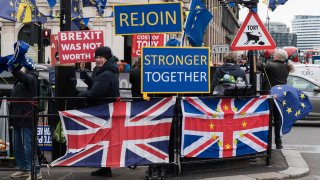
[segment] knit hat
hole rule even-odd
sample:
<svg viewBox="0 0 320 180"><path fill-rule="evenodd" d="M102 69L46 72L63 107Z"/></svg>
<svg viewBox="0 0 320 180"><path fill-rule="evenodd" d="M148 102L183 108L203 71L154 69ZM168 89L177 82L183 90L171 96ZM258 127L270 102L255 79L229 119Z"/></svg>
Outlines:
<svg viewBox="0 0 320 180"><path fill-rule="evenodd" d="M95 59L97 56L101 56L106 58L107 59L111 57L112 55L111 49L107 46L100 46L102 47L98 47L95 52Z"/></svg>

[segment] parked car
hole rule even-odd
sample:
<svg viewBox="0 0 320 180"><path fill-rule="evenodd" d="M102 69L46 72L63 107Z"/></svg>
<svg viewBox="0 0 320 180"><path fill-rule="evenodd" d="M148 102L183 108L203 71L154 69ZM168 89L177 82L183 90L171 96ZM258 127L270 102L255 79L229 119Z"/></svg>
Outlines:
<svg viewBox="0 0 320 180"><path fill-rule="evenodd" d="M320 83L316 81L315 80L303 75L294 73L290 73L287 79L287 85L289 85L298 89L305 93L309 98L310 101L312 105L312 110L306 118L306 120L320 120Z"/></svg>
<svg viewBox="0 0 320 180"><path fill-rule="evenodd" d="M311 78L319 82L320 82L320 64L294 64L294 72L292 73L299 74L300 74Z"/></svg>

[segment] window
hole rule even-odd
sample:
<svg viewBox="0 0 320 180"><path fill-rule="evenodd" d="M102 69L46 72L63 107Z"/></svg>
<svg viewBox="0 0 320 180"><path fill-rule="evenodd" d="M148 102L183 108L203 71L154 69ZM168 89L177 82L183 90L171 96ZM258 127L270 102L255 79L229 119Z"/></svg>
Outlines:
<svg viewBox="0 0 320 180"><path fill-rule="evenodd" d="M318 86L311 82L305 79L298 77L292 76L288 76L287 81L287 85L293 86L293 87L302 91L308 91L312 92L315 88L319 88Z"/></svg>

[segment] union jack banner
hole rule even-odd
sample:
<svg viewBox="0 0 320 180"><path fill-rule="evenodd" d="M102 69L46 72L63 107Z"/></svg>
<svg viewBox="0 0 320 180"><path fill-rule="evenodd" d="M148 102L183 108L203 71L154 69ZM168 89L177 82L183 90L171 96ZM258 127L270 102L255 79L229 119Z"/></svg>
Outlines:
<svg viewBox="0 0 320 180"><path fill-rule="evenodd" d="M261 97L240 99L242 98L207 98L187 97L182 100L182 111L183 115L182 130L182 137L181 156L184 157L209 158L224 158L258 153L266 151L268 146L269 114L269 105L267 96Z"/></svg>
<svg viewBox="0 0 320 180"><path fill-rule="evenodd" d="M51 166L71 166L94 167L123 167L135 165L143 165L157 163L169 163L168 151L170 131L174 111L175 97L169 97L171 98L151 99L150 101L116 102L105 105L77 110L59 111L64 132L67 142L67 151L65 155L52 163Z"/></svg>

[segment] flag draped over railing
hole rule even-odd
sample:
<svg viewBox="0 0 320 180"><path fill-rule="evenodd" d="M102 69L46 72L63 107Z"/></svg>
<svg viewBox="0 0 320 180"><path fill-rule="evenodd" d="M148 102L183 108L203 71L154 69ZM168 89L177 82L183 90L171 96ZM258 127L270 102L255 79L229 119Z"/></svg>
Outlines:
<svg viewBox="0 0 320 180"><path fill-rule="evenodd" d="M36 5L36 4L35 0L1 0L0 3L1 10L0 13L0 17L11 21L19 22L23 23L38 22L45 23L48 19L41 13Z"/></svg>
<svg viewBox="0 0 320 180"><path fill-rule="evenodd" d="M191 0L190 5L188 13L184 27L184 32L186 36L187 36L189 41L192 46L202 46L203 40L203 36L206 29L213 16L210 12L211 11L207 10L201 0Z"/></svg>
<svg viewBox="0 0 320 180"><path fill-rule="evenodd" d="M105 105L89 108L74 110L63 111L59 112L67 143L67 151L65 155L52 163L52 166L73 166L96 167L123 167L135 165L143 165L155 163L169 163L168 147L171 125L174 112L175 97L166 98L152 99L150 101L116 102Z"/></svg>
<svg viewBox="0 0 320 180"><path fill-rule="evenodd" d="M181 155L184 157L209 158L222 158L253 154L266 151L268 146L269 114L269 108L268 97L262 96L263 97L251 98L225 98L215 97L209 98L187 97L182 100L182 111L183 115L182 130L182 136Z"/></svg>
<svg viewBox="0 0 320 180"><path fill-rule="evenodd" d="M286 134L290 132L294 123L298 120L303 118L308 115L308 113L312 111L312 106L308 98L308 96L301 91L297 89L287 85L281 85L277 86L271 87L270 94L275 96L276 98L274 99L275 105L278 109L282 117L282 125L280 134L282 135Z"/></svg>

